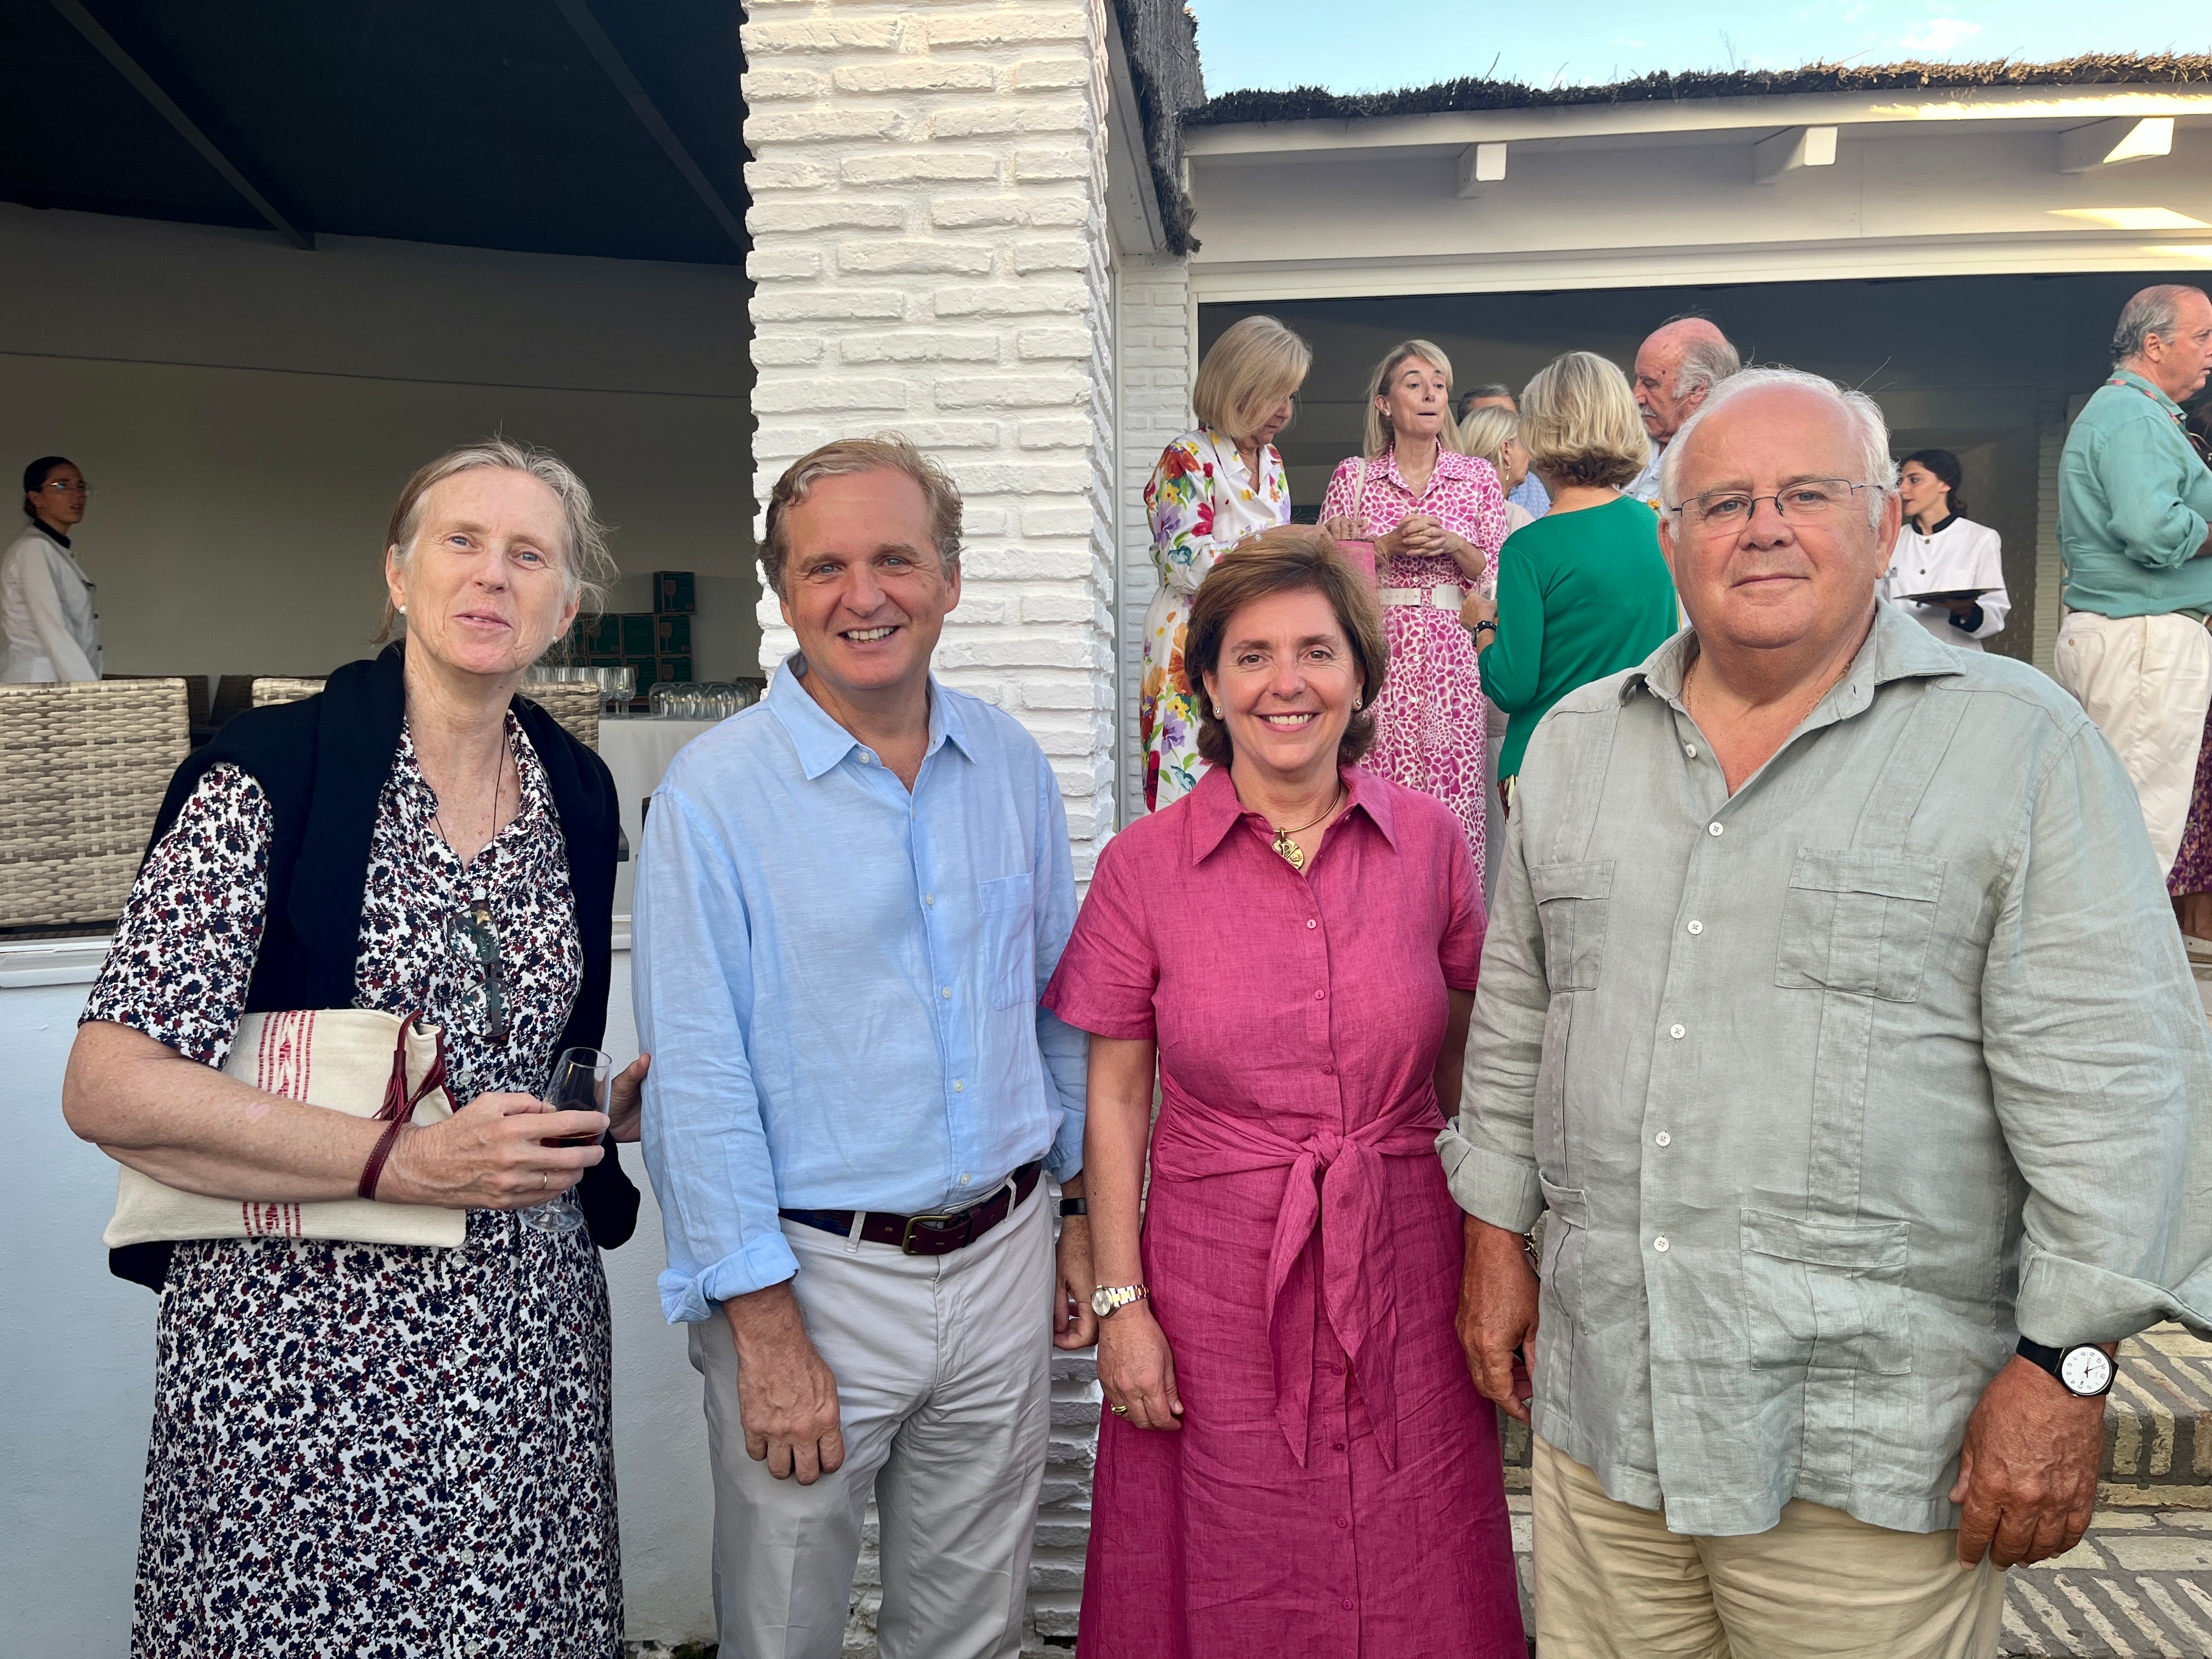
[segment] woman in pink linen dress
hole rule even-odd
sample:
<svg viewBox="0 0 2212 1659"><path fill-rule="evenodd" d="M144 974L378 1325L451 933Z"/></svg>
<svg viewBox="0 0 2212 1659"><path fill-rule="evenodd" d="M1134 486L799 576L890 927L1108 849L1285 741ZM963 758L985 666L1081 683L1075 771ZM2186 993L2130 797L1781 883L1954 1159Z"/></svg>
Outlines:
<svg viewBox="0 0 2212 1659"><path fill-rule="evenodd" d="M1438 803L1352 765L1371 729L1357 701L1382 675L1381 629L1366 585L1317 530L1290 526L1224 557L1199 591L1190 623L1191 662L1224 665L1201 680L1201 739L1213 764L1190 793L1113 838L1044 1002L1093 1037L1085 1164L1097 1277L1147 1290L1103 1321L1099 1372L1106 1391L1078 1650L1083 1659L1255 1659L1316 1654L1376 1659L1525 1659L1495 1415L1474 1392L1455 1331L1463 1230L1432 1146L1456 1092L1483 928L1480 884L1458 821ZM1156 1052L1161 1091L1139 1243L1138 1214Z"/></svg>
<svg viewBox="0 0 2212 1659"><path fill-rule="evenodd" d="M1390 650L1389 688L1378 704L1372 770L1445 802L1461 821L1479 872L1485 862L1486 709L1476 652L1458 614L1468 592L1494 592L1498 556L1509 530L1504 495L1490 463L1457 452L1461 441L1449 414L1451 365L1438 346L1410 339L1383 357L1370 383L1363 454L1339 465L1319 509L1322 520L1364 520L1375 546L1385 630Z"/></svg>

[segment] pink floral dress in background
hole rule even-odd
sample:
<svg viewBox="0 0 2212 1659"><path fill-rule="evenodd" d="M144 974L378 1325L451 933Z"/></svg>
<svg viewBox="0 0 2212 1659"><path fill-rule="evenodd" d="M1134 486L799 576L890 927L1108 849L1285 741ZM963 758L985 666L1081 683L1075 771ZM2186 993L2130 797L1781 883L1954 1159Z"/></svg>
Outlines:
<svg viewBox="0 0 2212 1659"><path fill-rule="evenodd" d="M1444 802L1462 822L1480 875L1485 861L1486 718L1477 653L1454 606L1385 602L1382 617L1390 654L1383 694L1376 709L1377 741L1363 763L1368 769ZM1330 481L1319 514L1322 521L1352 514L1356 497L1372 539L1389 534L1414 513L1425 514L1485 552L1488 581L1494 592L1498 554L1509 532L1505 502L1494 471L1486 461L1440 450L1434 471L1419 495L1408 489L1396 465L1395 450L1367 459L1362 492L1359 457L1341 462ZM1428 594L1441 584L1467 593L1474 586L1448 556L1379 560L1380 588Z"/></svg>
<svg viewBox="0 0 2212 1659"><path fill-rule="evenodd" d="M1218 555L1249 537L1290 521L1291 503L1281 458L1271 445L1261 452L1258 479L1252 478L1230 439L1201 427L1169 443L1143 492L1159 585L1146 611L1139 722L1146 757L1143 790L1146 810L1156 810L1189 791L1205 769L1197 751L1197 710L1182 659L1191 599Z"/></svg>

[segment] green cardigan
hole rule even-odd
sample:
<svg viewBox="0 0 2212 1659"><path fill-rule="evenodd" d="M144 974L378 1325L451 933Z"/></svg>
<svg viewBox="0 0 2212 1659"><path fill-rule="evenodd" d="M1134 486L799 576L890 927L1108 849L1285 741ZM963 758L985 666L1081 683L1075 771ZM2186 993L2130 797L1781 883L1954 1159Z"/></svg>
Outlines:
<svg viewBox="0 0 2212 1659"><path fill-rule="evenodd" d="M1498 560L1498 634L1480 658L1483 690L1510 718L1498 765L1500 779L1516 775L1531 733L1545 714L1570 690L1638 665L1679 629L1676 593L1659 546L1656 514L1644 502L1625 496L1604 506L1545 516L1510 536Z"/></svg>

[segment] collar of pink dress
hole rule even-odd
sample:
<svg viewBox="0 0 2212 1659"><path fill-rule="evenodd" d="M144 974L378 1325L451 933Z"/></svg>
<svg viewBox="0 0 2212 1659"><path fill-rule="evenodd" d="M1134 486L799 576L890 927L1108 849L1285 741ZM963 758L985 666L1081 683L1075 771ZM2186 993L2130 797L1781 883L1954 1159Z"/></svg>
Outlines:
<svg viewBox="0 0 2212 1659"><path fill-rule="evenodd" d="M1215 852L1234 826L1245 822L1264 840L1272 842L1274 829L1263 813L1245 807L1237 792L1228 767L1211 767L1189 794L1187 813L1189 862L1198 865ZM1337 834L1354 811L1365 815L1394 848L1397 842L1389 793L1377 787L1372 776L1358 766L1349 766L1340 771L1350 797L1344 815L1328 834Z"/></svg>

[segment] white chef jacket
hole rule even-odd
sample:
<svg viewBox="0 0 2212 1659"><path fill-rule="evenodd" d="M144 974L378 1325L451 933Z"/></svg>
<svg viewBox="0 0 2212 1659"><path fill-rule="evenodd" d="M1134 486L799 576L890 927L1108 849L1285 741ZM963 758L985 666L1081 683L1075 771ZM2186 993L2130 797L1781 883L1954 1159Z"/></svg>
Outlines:
<svg viewBox="0 0 2212 1659"><path fill-rule="evenodd" d="M2003 585L2001 539L1994 529L1954 514L1939 522L1932 532L1923 536L1908 519L1904 521L1878 591L1943 642L1966 649L1982 651L1981 641L2002 630L2011 604ZM1948 607L1905 603L1895 596L1924 592L1952 592L1978 587L1992 589L1978 600L1984 617L1972 634L1954 623Z"/></svg>
<svg viewBox="0 0 2212 1659"><path fill-rule="evenodd" d="M0 682L21 684L96 680L102 676L102 654L93 584L63 543L35 525L0 555Z"/></svg>

